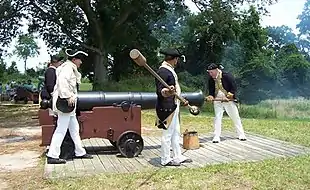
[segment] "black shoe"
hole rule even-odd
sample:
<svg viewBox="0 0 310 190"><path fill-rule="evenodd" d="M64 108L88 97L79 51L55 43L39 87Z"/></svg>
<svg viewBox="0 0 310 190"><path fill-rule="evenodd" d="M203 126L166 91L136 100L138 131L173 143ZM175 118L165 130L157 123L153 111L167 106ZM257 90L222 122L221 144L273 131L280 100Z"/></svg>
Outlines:
<svg viewBox="0 0 310 190"><path fill-rule="evenodd" d="M246 141L248 139L243 138L238 140L242 141Z"/></svg>
<svg viewBox="0 0 310 190"><path fill-rule="evenodd" d="M166 164L163 166L180 166L181 164L177 162L173 161L171 161Z"/></svg>
<svg viewBox="0 0 310 190"><path fill-rule="evenodd" d="M219 141L213 141L213 143L219 143Z"/></svg>
<svg viewBox="0 0 310 190"><path fill-rule="evenodd" d="M93 156L89 154L85 154L81 156L75 156L75 158L88 159L92 159L93 157Z"/></svg>
<svg viewBox="0 0 310 190"><path fill-rule="evenodd" d="M50 164L65 164L66 162L66 160L58 158L55 158L47 157L47 163Z"/></svg>
<svg viewBox="0 0 310 190"><path fill-rule="evenodd" d="M185 160L180 163L189 163L193 162L193 160L189 158Z"/></svg>

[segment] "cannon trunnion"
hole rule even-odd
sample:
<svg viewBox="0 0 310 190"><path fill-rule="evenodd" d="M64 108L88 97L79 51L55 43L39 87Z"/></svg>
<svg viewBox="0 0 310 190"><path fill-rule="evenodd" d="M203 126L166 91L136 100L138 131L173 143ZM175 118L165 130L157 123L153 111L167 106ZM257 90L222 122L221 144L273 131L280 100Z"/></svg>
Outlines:
<svg viewBox="0 0 310 190"><path fill-rule="evenodd" d="M134 92L78 92L78 109L81 113L77 116L80 127L80 133L81 139L98 138L103 138L108 139L113 146L125 157L133 157L137 156L142 152L144 145L143 139L141 136L141 109L154 109L155 107L157 97L156 93ZM42 141L41 146L47 146L50 144L53 133L57 125L52 116L49 116L49 110L45 108L51 107L51 102L44 100L41 103L41 108L39 111L39 123L42 129ZM182 93L182 96L189 100L193 105L202 106L204 102L204 96L202 92L185 93Z"/></svg>

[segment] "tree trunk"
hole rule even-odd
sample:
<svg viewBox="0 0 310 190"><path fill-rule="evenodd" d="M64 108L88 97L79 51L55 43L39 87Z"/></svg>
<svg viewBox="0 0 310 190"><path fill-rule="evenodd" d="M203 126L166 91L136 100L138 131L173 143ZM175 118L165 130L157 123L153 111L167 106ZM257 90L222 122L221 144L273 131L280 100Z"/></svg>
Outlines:
<svg viewBox="0 0 310 190"><path fill-rule="evenodd" d="M104 86L106 83L108 79L107 73L108 74L106 65L107 65L108 60L107 55L106 53L103 53L103 55L97 54L94 55L94 77L93 86L93 90L104 90Z"/></svg>
<svg viewBox="0 0 310 190"><path fill-rule="evenodd" d="M26 68L27 57L24 61L24 74L26 74L27 73Z"/></svg>

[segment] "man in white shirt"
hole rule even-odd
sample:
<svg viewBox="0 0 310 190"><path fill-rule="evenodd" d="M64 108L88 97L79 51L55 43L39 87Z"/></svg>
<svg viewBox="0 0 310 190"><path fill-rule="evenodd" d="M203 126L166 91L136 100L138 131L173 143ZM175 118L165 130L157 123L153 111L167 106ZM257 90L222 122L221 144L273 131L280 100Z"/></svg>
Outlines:
<svg viewBox="0 0 310 190"><path fill-rule="evenodd" d="M78 69L82 63L83 56L88 56L88 54L82 51L65 50L68 56L68 60L58 67L56 71L56 82L53 93L53 110L58 114L57 126L52 138L49 150L47 154L47 160L49 164L63 164L67 161L59 158L61 145L68 128L70 133L70 134L75 146L75 158L93 158L91 155L87 154L85 150L82 146L81 139L79 135L79 124L76 117L77 93L77 87L81 82L81 75L78 70ZM58 102L65 102L65 105Z"/></svg>

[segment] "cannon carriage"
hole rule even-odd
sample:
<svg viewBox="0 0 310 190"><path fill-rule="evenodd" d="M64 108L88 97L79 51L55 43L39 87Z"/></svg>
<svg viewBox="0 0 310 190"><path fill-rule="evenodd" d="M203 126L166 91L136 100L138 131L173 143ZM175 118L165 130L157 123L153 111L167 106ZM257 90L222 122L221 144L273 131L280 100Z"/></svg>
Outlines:
<svg viewBox="0 0 310 190"><path fill-rule="evenodd" d="M34 104L38 104L39 102L39 92L36 90L34 91L22 86L18 86L16 89L16 93L14 94L13 98L16 103L19 101L23 101L26 105L28 102L28 101L32 101Z"/></svg>
<svg viewBox="0 0 310 190"><path fill-rule="evenodd" d="M129 157L133 157L137 156L142 152L144 145L141 133L141 110L154 109L155 107L157 97L156 93L150 92L106 92L98 91L84 92L78 92L77 110L81 113L77 115L80 126L80 133L81 139L98 138L108 139L114 147L118 149L122 156ZM40 104L39 117L39 121L42 131L42 139L41 146L49 146L56 124L52 116L49 116L49 112L47 108L51 108L53 103L49 100L42 100ZM201 90L197 92L181 93L182 97L186 98L193 105L200 107L204 104L204 95Z"/></svg>

